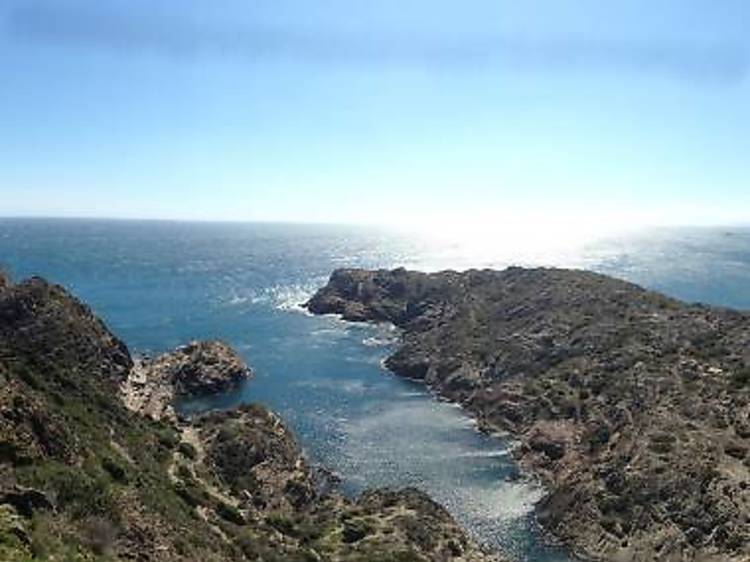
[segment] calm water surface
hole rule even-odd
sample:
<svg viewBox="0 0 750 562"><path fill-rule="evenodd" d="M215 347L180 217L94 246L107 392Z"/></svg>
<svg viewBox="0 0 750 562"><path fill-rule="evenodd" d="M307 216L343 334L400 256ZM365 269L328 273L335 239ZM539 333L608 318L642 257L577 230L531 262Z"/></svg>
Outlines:
<svg viewBox="0 0 750 562"><path fill-rule="evenodd" d="M262 401L281 413L297 433L309 456L340 474L347 492L356 493L367 487L415 485L427 491L448 508L482 542L500 549L519 562L561 562L569 560L562 551L544 544L533 518L533 508L543 491L518 476L504 439L478 434L469 418L454 406L434 399L420 385L393 377L380 366L398 336L391 328L347 324L333 317L310 317L297 306L324 282L332 269L345 266L390 267L398 265L429 270L451 267L503 267L509 263L559 265L586 267L623 277L688 300L750 308L750 230L681 229L655 231L589 245L561 255L525 258L517 252L510 258L501 239L477 252L469 245L432 243L418 238L367 229L294 225L42 220L0 220L0 263L19 278L37 273L67 286L95 309L136 353L158 353L193 339L220 338L232 344L254 368L257 376L231 395L188 405L193 409L229 406L248 401Z"/></svg>

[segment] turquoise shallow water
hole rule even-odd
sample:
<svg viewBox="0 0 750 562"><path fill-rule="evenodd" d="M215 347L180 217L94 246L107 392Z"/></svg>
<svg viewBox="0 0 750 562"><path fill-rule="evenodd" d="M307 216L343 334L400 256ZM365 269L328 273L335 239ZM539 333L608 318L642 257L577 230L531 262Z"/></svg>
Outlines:
<svg viewBox="0 0 750 562"><path fill-rule="evenodd" d="M482 541L505 551L514 561L561 562L569 559L562 551L544 544L533 519L533 507L543 491L520 476L508 454L508 441L478 433L469 418L452 405L434 399L420 385L394 377L380 366L398 334L388 328L347 324L333 317L310 317L297 306L325 281L332 268L345 266L386 267L401 265L425 269L477 266L501 267L509 263L498 240L496 253L486 250L480 256L459 245L436 244L421 239L373 230L339 227L281 225L43 220L0 220L0 263L19 278L38 273L67 286L89 303L137 353L158 353L192 339L219 338L230 342L256 370L256 377L233 394L187 405L188 410L228 406L247 401L262 401L281 413L295 430L310 457L339 473L346 491L355 493L369 486L419 486L439 500ZM588 267L627 278L686 299L750 308L750 230L662 230L598 243L542 260L546 264ZM539 258L516 258L512 262L539 263Z"/></svg>

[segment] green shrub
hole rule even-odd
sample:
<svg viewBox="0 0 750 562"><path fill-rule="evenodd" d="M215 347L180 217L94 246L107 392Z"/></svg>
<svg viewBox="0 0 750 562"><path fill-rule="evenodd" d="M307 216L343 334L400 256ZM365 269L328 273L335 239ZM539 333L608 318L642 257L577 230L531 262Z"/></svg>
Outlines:
<svg viewBox="0 0 750 562"><path fill-rule="evenodd" d="M197 451L195 447L190 443L184 441L179 443L178 448L178 452L185 457L194 461L197 457Z"/></svg>
<svg viewBox="0 0 750 562"><path fill-rule="evenodd" d="M352 543L360 541L373 531L372 526L366 521L362 519L350 519L344 523L342 531L342 540L346 543Z"/></svg>
<svg viewBox="0 0 750 562"><path fill-rule="evenodd" d="M746 366L734 372L732 376L732 381L735 387L741 388L750 385L750 366Z"/></svg>
<svg viewBox="0 0 750 562"><path fill-rule="evenodd" d="M204 490L195 485L193 482L179 482L174 485L174 490L179 497L189 506L194 508L207 502L207 498Z"/></svg>
<svg viewBox="0 0 750 562"><path fill-rule="evenodd" d="M177 476L183 480L191 482L194 480L192 472L190 470L187 466L180 464L177 469Z"/></svg>
<svg viewBox="0 0 750 562"><path fill-rule="evenodd" d="M90 517L84 521L82 527L85 543L96 555L103 555L109 552L117 537L118 533L118 528L114 523L103 517Z"/></svg>
<svg viewBox="0 0 750 562"><path fill-rule="evenodd" d="M246 522L244 517L237 508L221 501L216 508L216 513L223 519L237 525L244 525Z"/></svg>
<svg viewBox="0 0 750 562"><path fill-rule="evenodd" d="M0 560L23 560L30 558L30 554L25 543L28 538L28 532L26 520L18 514L14 508L7 504L0 505Z"/></svg>
<svg viewBox="0 0 750 562"><path fill-rule="evenodd" d="M120 523L120 514L117 506L115 494L107 477L102 473L93 472L90 468L83 468L64 465L54 462L51 462L34 466L24 479L33 486L43 488L53 494L59 507L70 514L73 519L82 520L89 517L100 516L108 519L114 523Z"/></svg>
<svg viewBox="0 0 750 562"><path fill-rule="evenodd" d="M266 516L266 522L271 526L283 534L290 536L295 536L295 525L293 520L283 514L273 513Z"/></svg>
<svg viewBox="0 0 750 562"><path fill-rule="evenodd" d="M102 460L102 468L116 481L122 483L127 483L128 479L127 472L121 463L111 457L104 457Z"/></svg>
<svg viewBox="0 0 750 562"><path fill-rule="evenodd" d="M173 428L166 426L157 430L157 436L159 444L163 447L169 450L173 450L180 442L180 438L177 432Z"/></svg>

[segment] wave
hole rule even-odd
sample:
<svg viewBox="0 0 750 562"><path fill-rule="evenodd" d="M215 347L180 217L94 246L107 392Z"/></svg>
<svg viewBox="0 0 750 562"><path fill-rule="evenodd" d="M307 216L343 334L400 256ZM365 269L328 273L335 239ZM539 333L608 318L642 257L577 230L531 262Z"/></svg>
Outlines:
<svg viewBox="0 0 750 562"><path fill-rule="evenodd" d="M461 453L458 457L465 458L494 458L507 457L510 451L506 448L501 449L482 451L472 451Z"/></svg>
<svg viewBox="0 0 750 562"><path fill-rule="evenodd" d="M505 483L494 490L486 490L482 492L488 500L485 505L486 515L502 520L514 519L524 517L532 513L537 505L543 498L545 493L543 488L531 482L519 482L517 483Z"/></svg>
<svg viewBox="0 0 750 562"><path fill-rule="evenodd" d="M397 339L392 337L383 337L371 336L373 337L368 337L362 340L362 344L368 347L386 347L393 344L397 342Z"/></svg>
<svg viewBox="0 0 750 562"><path fill-rule="evenodd" d="M279 285L267 289L271 302L276 309L286 311L301 312L306 314L310 313L303 306L313 295L320 284L314 283L305 283L303 284Z"/></svg>
<svg viewBox="0 0 750 562"><path fill-rule="evenodd" d="M303 306L312 296L319 286L319 283L302 283L298 284L279 284L257 290L233 290L225 297L219 300L221 304L228 307L242 307L260 305L265 305L283 311L289 311L310 314Z"/></svg>
<svg viewBox="0 0 750 562"><path fill-rule="evenodd" d="M237 306L245 304L256 304L264 302L263 296L256 294L250 295L235 295L230 298L226 303L227 305L232 306Z"/></svg>

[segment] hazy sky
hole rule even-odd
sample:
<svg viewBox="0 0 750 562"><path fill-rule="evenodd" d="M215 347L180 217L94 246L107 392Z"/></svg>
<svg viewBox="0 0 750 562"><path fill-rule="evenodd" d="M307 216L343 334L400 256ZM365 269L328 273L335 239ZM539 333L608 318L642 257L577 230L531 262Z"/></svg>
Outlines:
<svg viewBox="0 0 750 562"><path fill-rule="evenodd" d="M0 215L45 215L416 223L449 221L538 220L645 220L691 223L750 220L750 3L745 0L512 1L396 0L79 1L0 0Z"/></svg>

